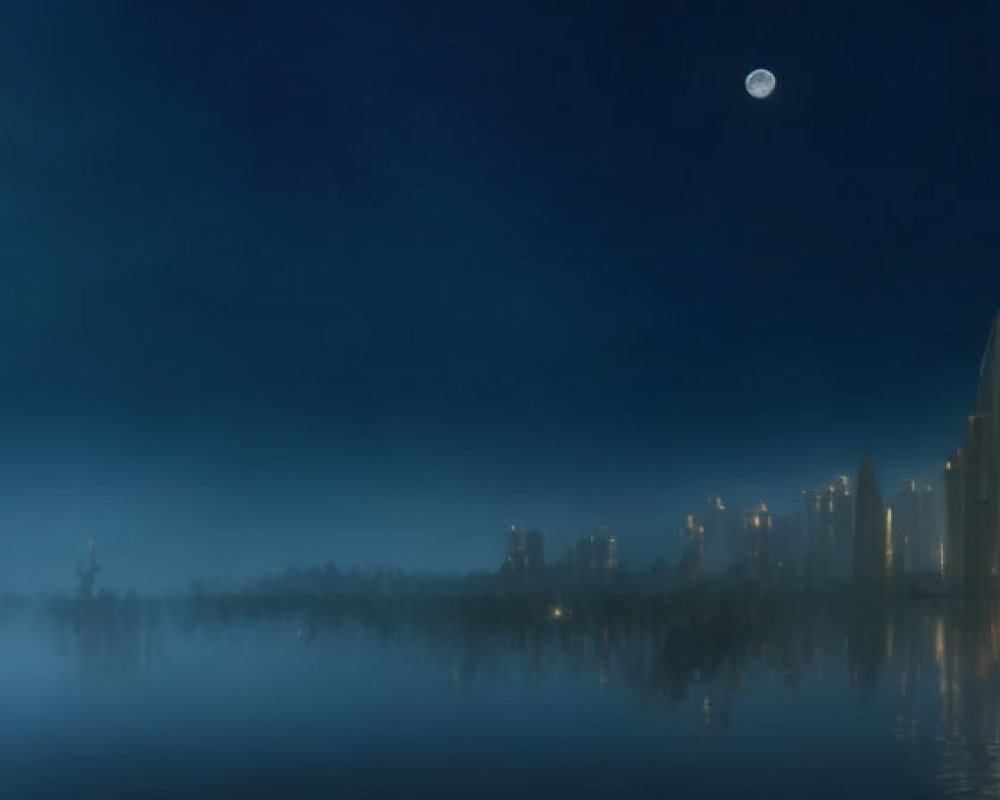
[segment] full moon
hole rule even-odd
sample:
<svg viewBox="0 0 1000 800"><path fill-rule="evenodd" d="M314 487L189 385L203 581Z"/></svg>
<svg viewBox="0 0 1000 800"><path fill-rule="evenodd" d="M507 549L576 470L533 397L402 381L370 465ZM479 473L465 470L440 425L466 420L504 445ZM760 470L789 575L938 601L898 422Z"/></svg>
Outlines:
<svg viewBox="0 0 1000 800"><path fill-rule="evenodd" d="M766 69L755 69L746 76L745 81L746 91L753 97L757 99L763 99L769 96L774 90L776 86L776 79L773 73Z"/></svg>

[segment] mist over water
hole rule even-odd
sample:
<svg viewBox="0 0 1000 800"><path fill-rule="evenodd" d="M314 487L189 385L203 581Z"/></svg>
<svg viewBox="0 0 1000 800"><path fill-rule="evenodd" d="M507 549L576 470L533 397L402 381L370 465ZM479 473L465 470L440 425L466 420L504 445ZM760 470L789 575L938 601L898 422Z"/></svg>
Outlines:
<svg viewBox="0 0 1000 800"><path fill-rule="evenodd" d="M318 436L307 442L290 432L268 438L246 431L223 435L165 429L169 444L139 432L108 431L80 437L61 431L37 437L11 436L0 458L0 528L0 588L27 593L72 589L75 565L93 538L106 565L101 581L114 590L166 591L186 588L192 579L231 579L331 561L342 567L395 566L414 571L451 572L496 568L504 556L507 525L543 529L555 558L586 532L607 525L618 531L630 564L643 569L660 556L674 563L686 543L683 520L710 496L720 495L737 508L750 508L764 500L780 515L799 511L802 490L823 484L842 472L854 476L860 444L813 442L801 450L767 437L752 438L744 445L715 448L687 440L637 443L629 436L583 444L540 438L512 453L490 436L457 445L444 436L436 443L353 442ZM911 475L938 483L942 454L958 437L949 427L940 447L919 448L883 443L879 451L903 454L878 460L879 476L888 492Z"/></svg>
<svg viewBox="0 0 1000 800"><path fill-rule="evenodd" d="M1000 5L890 3L441 3L6 1L0 12L0 800L195 798L879 798L1000 797L1000 193L1000 117L994 69ZM748 97L743 77L763 65L778 79L768 96Z"/></svg>
<svg viewBox="0 0 1000 800"><path fill-rule="evenodd" d="M375 594L310 601L203 595L157 601L106 597L85 608L74 602L6 603L1 622L0 695L5 710L0 767L5 792L11 797L401 797L522 796L643 797L667 787L683 796L746 797L910 797L983 796L999 790L995 745L1000 699L995 689L1000 660L993 610L972 613L960 599L838 598L631 598L585 595L564 601L559 614L539 599L467 598L463 610L426 593L405 598Z"/></svg>

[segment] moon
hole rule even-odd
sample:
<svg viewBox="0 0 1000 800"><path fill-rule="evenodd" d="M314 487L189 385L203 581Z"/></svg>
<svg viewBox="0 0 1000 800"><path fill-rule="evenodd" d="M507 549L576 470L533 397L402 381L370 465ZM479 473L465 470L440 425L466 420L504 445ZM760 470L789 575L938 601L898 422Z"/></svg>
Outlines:
<svg viewBox="0 0 1000 800"><path fill-rule="evenodd" d="M768 70L763 68L759 68L754 70L747 75L745 79L746 92L756 99L763 99L768 97L774 90L776 86L776 79L773 73Z"/></svg>

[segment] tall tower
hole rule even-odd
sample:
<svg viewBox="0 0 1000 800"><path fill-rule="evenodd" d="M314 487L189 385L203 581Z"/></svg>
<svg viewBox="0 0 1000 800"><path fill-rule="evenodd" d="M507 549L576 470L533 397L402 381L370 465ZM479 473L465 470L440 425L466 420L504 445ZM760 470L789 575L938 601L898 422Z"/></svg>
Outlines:
<svg viewBox="0 0 1000 800"><path fill-rule="evenodd" d="M960 462L962 470L962 557L965 589L974 593L984 590L997 572L1000 538L1000 329L1000 313L992 323L986 349L980 367L975 412L967 419L966 446Z"/></svg>
<svg viewBox="0 0 1000 800"><path fill-rule="evenodd" d="M528 558L523 535L517 530L516 526L511 525L508 532L508 545L507 554L503 566L503 571L514 579L516 584L523 584L528 571Z"/></svg>
<svg viewBox="0 0 1000 800"><path fill-rule="evenodd" d="M945 544L938 512L939 507L938 490L930 484L925 484L920 491L919 508L918 543L920 550L920 555L915 561L915 566L922 570L931 570L943 574L945 567Z"/></svg>
<svg viewBox="0 0 1000 800"><path fill-rule="evenodd" d="M923 567L921 560L923 556L922 549L923 524L921 503L922 495L914 479L903 480L901 488L888 498L887 503L891 517L891 530L886 532L890 535L893 554L893 571L897 574L911 572L919 566Z"/></svg>
<svg viewBox="0 0 1000 800"><path fill-rule="evenodd" d="M543 535L541 531L537 530L530 530L525 535L524 540L524 544L527 561L527 568L530 573L534 575L540 574L544 569L544 554Z"/></svg>
<svg viewBox="0 0 1000 800"><path fill-rule="evenodd" d="M880 582L885 578L891 557L891 544L887 539L887 525L886 512L877 480L873 460L866 454L860 461L857 484L855 508L856 512L854 546L854 579L858 584L872 585Z"/></svg>
<svg viewBox="0 0 1000 800"><path fill-rule="evenodd" d="M943 574L952 582L958 585L964 585L965 574L964 565L966 529L965 506L964 459L960 450L956 449L951 458L945 464L944 482L946 501L946 534L943 553Z"/></svg>
<svg viewBox="0 0 1000 800"><path fill-rule="evenodd" d="M852 573L852 555L851 546L854 521L854 501L848 477L842 475L834 482L821 489L803 492L805 529L810 551L810 571L814 580L833 580L840 581L849 579Z"/></svg>
<svg viewBox="0 0 1000 800"><path fill-rule="evenodd" d="M774 517L765 503L760 503L756 508L745 513L746 546L747 544L746 563L749 573L755 580L765 580L770 577L771 557L771 538L773 534L774 522Z"/></svg>

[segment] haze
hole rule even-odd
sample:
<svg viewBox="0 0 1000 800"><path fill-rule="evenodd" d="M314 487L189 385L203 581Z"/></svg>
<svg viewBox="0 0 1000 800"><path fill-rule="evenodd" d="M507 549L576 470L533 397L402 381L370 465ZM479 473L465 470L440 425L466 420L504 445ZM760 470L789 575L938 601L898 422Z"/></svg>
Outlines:
<svg viewBox="0 0 1000 800"><path fill-rule="evenodd" d="M476 4L88 4L40 2L0 8L0 365L5 379L0 397L0 585L17 589L71 588L89 539L99 542L107 586L164 589L198 576L246 575L301 563L392 564L427 572L499 567L509 523L542 528L554 550L602 524L613 525L634 562L679 553L683 515L710 493L792 509L802 490L854 469L865 448L873 452L885 487L910 474L933 481L961 436L989 323L997 308L998 102L989 62L1000 11L783 8L780 24L747 6L586 6L571 14L562 3L488 9ZM763 104L746 97L742 76L764 61L781 77L781 90Z"/></svg>

